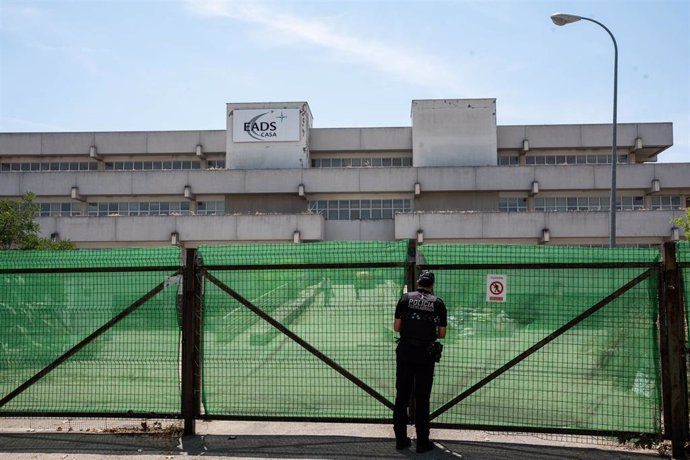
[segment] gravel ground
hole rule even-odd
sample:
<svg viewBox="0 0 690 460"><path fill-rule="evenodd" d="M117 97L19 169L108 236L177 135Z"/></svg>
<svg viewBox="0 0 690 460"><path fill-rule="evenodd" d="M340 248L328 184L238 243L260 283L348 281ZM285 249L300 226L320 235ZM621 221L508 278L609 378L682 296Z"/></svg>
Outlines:
<svg viewBox="0 0 690 460"><path fill-rule="evenodd" d="M439 444L439 448L424 454L416 454L413 448L402 451L395 451L391 427L387 425L320 423L233 422L197 422L197 436L180 438L177 432L178 426L163 422L146 421L146 433L142 431L141 421L99 421L0 419L0 460L21 460L36 459L59 460L121 460L133 458L151 460L173 460L182 456L201 456L205 458L222 460L301 459L348 460L374 458L391 459L417 458L424 459L489 459L493 460L514 459L544 460L549 459L601 460L606 459L639 459L660 458L657 450L620 446L613 441L597 438L549 435L540 436L519 434L433 429L432 436Z"/></svg>

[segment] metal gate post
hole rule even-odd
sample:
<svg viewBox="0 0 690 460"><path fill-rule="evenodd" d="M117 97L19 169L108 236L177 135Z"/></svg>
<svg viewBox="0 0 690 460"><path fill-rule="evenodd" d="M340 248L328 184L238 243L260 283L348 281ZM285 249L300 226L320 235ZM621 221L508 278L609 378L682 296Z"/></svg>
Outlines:
<svg viewBox="0 0 690 460"><path fill-rule="evenodd" d="M411 238L408 243L408 261L412 263L407 267L406 280L407 288L408 292L414 291L416 287L415 285L416 279L416 265L418 256L417 251L417 241Z"/></svg>
<svg viewBox="0 0 690 460"><path fill-rule="evenodd" d="M663 409L666 430L670 429L670 436L672 444L672 454L674 459L685 459L685 442L688 438L688 397L686 355L685 351L686 347L685 318L681 294L681 284L680 271L677 265L676 256L676 246L674 242L666 242L663 246L663 267L661 289L661 301L662 327L666 327L666 334L661 334L661 337L666 336L666 358L662 357L662 366L666 366L662 371L662 391L665 393L662 398L665 403Z"/></svg>
<svg viewBox="0 0 690 460"><path fill-rule="evenodd" d="M201 284L197 281L197 264L196 249L186 249L183 276L182 327L181 371L182 415L184 422L184 435L194 435L196 419L200 412L199 397L200 391L199 384L200 380L199 357L199 333L198 314Z"/></svg>

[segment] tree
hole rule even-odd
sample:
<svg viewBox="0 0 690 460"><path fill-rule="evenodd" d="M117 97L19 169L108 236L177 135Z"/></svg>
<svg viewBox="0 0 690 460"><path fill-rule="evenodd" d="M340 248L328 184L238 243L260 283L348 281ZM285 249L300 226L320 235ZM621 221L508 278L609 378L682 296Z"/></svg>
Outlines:
<svg viewBox="0 0 690 460"><path fill-rule="evenodd" d="M686 236L686 238L690 238L690 208L687 208L685 215L672 219L672 223L682 229Z"/></svg>
<svg viewBox="0 0 690 460"><path fill-rule="evenodd" d="M43 250L50 249L55 250L74 249L74 244L70 241L59 241L55 242L38 236L39 226L35 219L35 217L39 209L37 205L33 203L35 195L29 192L24 195L20 201L8 200L0 200L0 249L38 249Z"/></svg>

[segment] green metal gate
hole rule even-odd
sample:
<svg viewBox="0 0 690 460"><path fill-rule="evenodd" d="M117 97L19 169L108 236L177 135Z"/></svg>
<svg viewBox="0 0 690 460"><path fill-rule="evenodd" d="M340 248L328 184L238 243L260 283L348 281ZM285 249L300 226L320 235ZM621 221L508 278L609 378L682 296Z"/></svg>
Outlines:
<svg viewBox="0 0 690 460"><path fill-rule="evenodd" d="M29 416L67 414L74 416L122 416L133 417L138 415L179 416L180 408L179 356L180 332L178 295L180 262L179 248L167 248L88 251L0 251L0 416Z"/></svg>

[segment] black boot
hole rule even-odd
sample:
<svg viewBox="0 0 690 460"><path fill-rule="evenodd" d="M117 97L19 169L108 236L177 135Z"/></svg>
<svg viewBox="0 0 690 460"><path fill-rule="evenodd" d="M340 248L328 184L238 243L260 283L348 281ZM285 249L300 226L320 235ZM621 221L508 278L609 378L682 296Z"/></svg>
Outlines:
<svg viewBox="0 0 690 460"><path fill-rule="evenodd" d="M436 447L434 443L431 441L427 440L426 442L422 441L422 442L418 441L416 447L416 452L419 453L424 453L432 450Z"/></svg>
<svg viewBox="0 0 690 460"><path fill-rule="evenodd" d="M409 448L411 445L411 438L407 437L401 440L396 439L396 450L403 450Z"/></svg>

